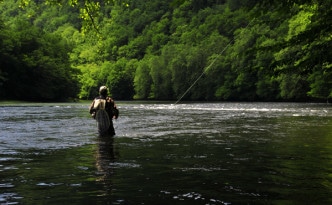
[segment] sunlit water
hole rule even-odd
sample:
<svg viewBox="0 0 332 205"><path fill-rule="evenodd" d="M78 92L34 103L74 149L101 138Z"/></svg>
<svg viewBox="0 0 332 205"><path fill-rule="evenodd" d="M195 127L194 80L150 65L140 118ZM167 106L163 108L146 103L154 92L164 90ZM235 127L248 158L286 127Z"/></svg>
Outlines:
<svg viewBox="0 0 332 205"><path fill-rule="evenodd" d="M0 204L286 204L332 204L332 106L327 104L275 103L187 103L179 104L135 102L118 102L121 117L113 122L117 135L113 138L98 138L96 124L87 112L88 104L83 103L61 104L0 104Z"/></svg>

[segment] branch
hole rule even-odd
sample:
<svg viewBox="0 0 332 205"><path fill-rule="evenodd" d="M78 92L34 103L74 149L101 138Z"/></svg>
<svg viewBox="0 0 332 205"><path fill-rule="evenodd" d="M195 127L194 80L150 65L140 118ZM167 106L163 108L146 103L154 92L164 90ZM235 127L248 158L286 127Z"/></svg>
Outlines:
<svg viewBox="0 0 332 205"><path fill-rule="evenodd" d="M93 27L96 31L99 35L100 34L99 30L96 24L95 23L94 18L92 14L92 12L90 12L88 5L88 4L92 5L93 4L89 1L91 0L87 0L87 1L84 5L84 9L85 9L92 23Z"/></svg>

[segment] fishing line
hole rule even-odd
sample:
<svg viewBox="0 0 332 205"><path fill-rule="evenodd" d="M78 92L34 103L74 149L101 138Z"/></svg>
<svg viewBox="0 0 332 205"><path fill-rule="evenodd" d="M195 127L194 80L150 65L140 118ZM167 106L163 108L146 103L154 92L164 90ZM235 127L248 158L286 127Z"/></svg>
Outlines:
<svg viewBox="0 0 332 205"><path fill-rule="evenodd" d="M229 47L231 43L235 41L236 38L234 36L232 39L224 48L214 59L203 71L201 74L191 85L184 93L174 104L176 104L181 101L181 100L190 90L200 79L212 66L216 61L221 54ZM248 27L255 18L253 18L246 26L242 31L240 34L242 34Z"/></svg>

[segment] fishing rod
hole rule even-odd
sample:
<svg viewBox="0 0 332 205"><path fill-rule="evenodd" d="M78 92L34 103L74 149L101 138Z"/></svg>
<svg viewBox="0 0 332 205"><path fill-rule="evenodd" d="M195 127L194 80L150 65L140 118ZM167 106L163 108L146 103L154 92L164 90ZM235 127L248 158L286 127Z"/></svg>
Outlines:
<svg viewBox="0 0 332 205"><path fill-rule="evenodd" d="M181 100L191 89L200 79L212 66L216 61L221 54L228 48L233 41L235 41L236 38L234 36L232 39L224 48L214 59L206 68L207 69L203 69L203 72L201 74L191 85L183 94L174 104L176 104L180 102ZM243 31L239 34L242 34L248 27L255 18L253 18L246 26Z"/></svg>

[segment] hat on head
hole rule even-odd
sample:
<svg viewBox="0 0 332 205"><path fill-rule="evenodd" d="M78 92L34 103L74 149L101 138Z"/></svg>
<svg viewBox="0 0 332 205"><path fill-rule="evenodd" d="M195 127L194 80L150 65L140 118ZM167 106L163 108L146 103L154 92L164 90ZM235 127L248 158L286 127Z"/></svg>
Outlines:
<svg viewBox="0 0 332 205"><path fill-rule="evenodd" d="M100 93L107 91L107 87L105 86L101 86L99 90Z"/></svg>

